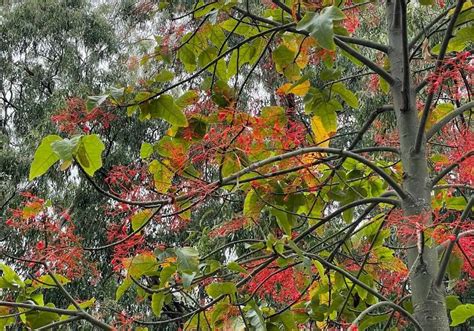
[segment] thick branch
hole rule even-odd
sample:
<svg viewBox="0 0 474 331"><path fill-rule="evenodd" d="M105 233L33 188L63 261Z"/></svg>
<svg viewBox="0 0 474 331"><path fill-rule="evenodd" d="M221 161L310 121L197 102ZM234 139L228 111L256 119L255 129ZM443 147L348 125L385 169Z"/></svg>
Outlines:
<svg viewBox="0 0 474 331"><path fill-rule="evenodd" d="M438 131L453 119L467 111L472 110L474 107L474 101L471 101L460 107L452 111L435 124L428 130L426 134L426 138L427 140L434 136Z"/></svg>
<svg viewBox="0 0 474 331"><path fill-rule="evenodd" d="M389 73L372 61L364 56L348 45L338 37L335 37L334 40L336 45L367 66L368 68L372 70L383 78L390 85L394 85L394 79Z"/></svg>
<svg viewBox="0 0 474 331"><path fill-rule="evenodd" d="M472 156L474 156L474 150L467 153L444 169L432 180L432 186L436 185L443 178L454 169L459 166L460 163L464 161L468 158Z"/></svg>
<svg viewBox="0 0 474 331"><path fill-rule="evenodd" d="M368 40L352 37L340 35L335 36L341 40L347 43L360 45L366 47L381 51L381 52L388 53L388 47L385 45L376 43Z"/></svg>

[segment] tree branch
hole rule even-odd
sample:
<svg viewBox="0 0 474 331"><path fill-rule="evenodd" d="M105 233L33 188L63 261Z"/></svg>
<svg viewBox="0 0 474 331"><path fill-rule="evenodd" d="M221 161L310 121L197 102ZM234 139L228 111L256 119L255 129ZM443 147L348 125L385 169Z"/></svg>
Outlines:
<svg viewBox="0 0 474 331"><path fill-rule="evenodd" d="M451 164L443 170L431 181L431 185L433 186L437 184L441 179L454 169L459 166L459 164L468 158L474 155L474 150L472 150L467 153L453 163Z"/></svg>
<svg viewBox="0 0 474 331"><path fill-rule="evenodd" d="M340 149L320 147L306 147L308 148L303 148L279 155L271 157L255 163L241 170L236 173L225 178L219 184L223 186L234 180L263 166L297 156L310 153L325 153L342 155L356 160L366 165L383 178L395 191L403 199L407 198L408 196L401 186L391 177L387 173L372 162L357 154L352 152Z"/></svg>
<svg viewBox="0 0 474 331"><path fill-rule="evenodd" d="M451 254L455 244L456 244L461 227L458 222L454 231L455 239L450 242L447 247L446 251L440 264L440 267L436 279L435 284L437 287L441 286L449 261ZM474 206L474 195L471 195L468 203L461 216L460 221L463 221L470 215L472 207Z"/></svg>
<svg viewBox="0 0 474 331"><path fill-rule="evenodd" d="M354 283L363 288L368 292L384 302L391 302L390 306L404 315L411 321L418 330L423 331L422 327L420 325L411 314L402 307L392 302L376 291L374 289L358 279L351 274L333 264L328 262L324 259L314 254L306 253L304 254L318 261L324 266L329 269L331 269L339 273L350 280Z"/></svg>
<svg viewBox="0 0 474 331"><path fill-rule="evenodd" d="M437 59L435 70L435 74L440 74L439 72L446 54L447 49L449 42L452 37L452 32L455 26L455 23L462 9L465 0L458 0L456 7L449 23L446 31L444 37ZM434 95L434 91L430 91L428 95L425 104L421 118L415 142L414 149L415 154L420 151L423 140L426 124L429 114Z"/></svg>
<svg viewBox="0 0 474 331"><path fill-rule="evenodd" d="M445 116L441 119L429 129L426 133L426 138L427 140L434 136L438 131L453 119L467 111L472 110L474 107L474 101L471 101L460 107L452 111Z"/></svg>
<svg viewBox="0 0 474 331"><path fill-rule="evenodd" d="M372 61L364 56L348 45L338 37L335 37L334 40L337 46L339 47L364 64L370 69L382 77L389 85L393 85L395 81L389 73Z"/></svg>
<svg viewBox="0 0 474 331"><path fill-rule="evenodd" d="M368 40L352 37L340 35L336 35L337 38L347 43L360 45L366 47L381 51L382 52L387 54L388 52L388 47L385 45L374 42Z"/></svg>
<svg viewBox="0 0 474 331"><path fill-rule="evenodd" d="M287 23L289 24L275 26L275 27L261 32L250 37L238 43L221 54L190 76L163 89L158 92L153 94L137 103L126 104L120 106L125 107L143 104L177 87L198 77L209 68L220 60L224 58L238 48L239 48L253 40L273 32L286 30L296 25L296 23Z"/></svg>

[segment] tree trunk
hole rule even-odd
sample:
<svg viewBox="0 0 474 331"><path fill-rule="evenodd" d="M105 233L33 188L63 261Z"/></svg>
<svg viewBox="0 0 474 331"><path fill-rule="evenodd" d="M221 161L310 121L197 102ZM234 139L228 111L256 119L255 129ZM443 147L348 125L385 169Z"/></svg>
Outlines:
<svg viewBox="0 0 474 331"><path fill-rule="evenodd" d="M387 11L389 42L389 56L391 73L396 82L391 87L394 108L397 119L397 126L399 130L401 156L403 168L403 186L409 196L402 201L402 208L405 215L426 215L431 221L431 185L429 181L428 168L424 141L421 149L416 153L414 149L419 123L416 105L416 94L409 79L405 81L411 84L404 84L404 72L409 72L410 68L404 60L404 51L408 45L403 26L405 17L402 0L387 0ZM415 313L415 317L424 330L449 330L449 322L445 302L445 291L444 286L436 287L435 282L439 270L437 249L424 246L421 250L421 255L419 247L408 250L408 265L410 270L410 286Z"/></svg>

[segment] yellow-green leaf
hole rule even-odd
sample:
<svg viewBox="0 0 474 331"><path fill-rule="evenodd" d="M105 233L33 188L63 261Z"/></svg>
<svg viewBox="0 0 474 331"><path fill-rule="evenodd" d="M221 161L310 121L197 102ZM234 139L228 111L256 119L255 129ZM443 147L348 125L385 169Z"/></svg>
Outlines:
<svg viewBox="0 0 474 331"><path fill-rule="evenodd" d="M165 296L163 292L159 292L157 293L153 293L152 298L152 305L151 305L153 313L154 313L156 317L160 317L161 315L162 310L164 302Z"/></svg>
<svg viewBox="0 0 474 331"><path fill-rule="evenodd" d="M54 152L51 146L52 143L63 139L59 135L47 135L41 142L35 153L33 161L30 168L29 176L29 180L33 180L33 179L42 175L53 165L60 159L58 155Z"/></svg>
<svg viewBox="0 0 474 331"><path fill-rule="evenodd" d="M98 135L93 134L81 137L81 139L78 150L76 154L77 161L84 170L89 176L93 176L96 171L102 167L102 153L105 149L105 146L100 139Z"/></svg>
<svg viewBox="0 0 474 331"><path fill-rule="evenodd" d="M147 209L140 211L132 216L131 218L132 230L135 231L138 229L152 216L153 212L151 209Z"/></svg>

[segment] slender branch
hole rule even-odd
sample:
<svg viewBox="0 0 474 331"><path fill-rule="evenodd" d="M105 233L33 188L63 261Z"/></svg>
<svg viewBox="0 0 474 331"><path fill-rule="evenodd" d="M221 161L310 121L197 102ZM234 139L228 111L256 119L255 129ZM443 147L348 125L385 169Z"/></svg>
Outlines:
<svg viewBox="0 0 474 331"><path fill-rule="evenodd" d="M204 4L193 9L193 10L186 13L180 16L176 17L172 17L171 20L177 20L181 19L190 15L192 15L196 12L207 7L208 6L212 5L218 2L219 1L211 1L211 2Z"/></svg>
<svg viewBox="0 0 474 331"><path fill-rule="evenodd" d="M372 203L386 203L397 206L401 204L399 201L387 198L381 197L376 198L368 198L357 201L352 202L342 206L338 209L325 217L319 222L310 227L298 235L294 240L295 244L300 241L315 230L328 222L335 217L343 213L344 211L360 205Z"/></svg>
<svg viewBox="0 0 474 331"><path fill-rule="evenodd" d="M355 137L350 146L348 149L351 150L354 148L363 137L363 136L366 132L371 126L373 122L378 116L379 115L387 111L392 110L393 110L393 106L383 106L379 108L378 108L373 112L369 115L369 117L359 131L358 135Z"/></svg>
<svg viewBox="0 0 474 331"><path fill-rule="evenodd" d="M474 150L471 150L453 163L444 169L431 181L431 185L433 186L435 185L450 172L457 167L465 160L469 158L474 155Z"/></svg>
<svg viewBox="0 0 474 331"><path fill-rule="evenodd" d="M401 186L391 177L387 173L372 162L357 154L352 152L340 149L320 147L306 147L308 148L303 148L279 155L271 157L255 163L241 170L236 173L225 178L219 184L223 186L234 180L263 166L279 161L304 154L313 153L323 153L336 154L348 157L358 161L366 165L383 178L395 191L403 200L408 196Z"/></svg>
<svg viewBox="0 0 474 331"><path fill-rule="evenodd" d="M47 271L47 272L52 279L56 285L77 310L84 313L88 315L76 301L71 295L64 287L61 283L56 277L49 269L46 264L43 264Z"/></svg>
<svg viewBox="0 0 474 331"><path fill-rule="evenodd" d="M291 8L286 5L280 1L278 0L272 0L272 4L273 3L283 10L284 11L291 15L291 17L293 13L292 12Z"/></svg>
<svg viewBox="0 0 474 331"><path fill-rule="evenodd" d="M438 131L453 119L467 111L471 111L474 107L474 101L471 101L456 109L450 112L435 124L427 131L426 136L427 140L434 136Z"/></svg>
<svg viewBox="0 0 474 331"><path fill-rule="evenodd" d="M163 89L158 92L153 94L137 103L122 105L120 106L124 107L131 106L145 103L177 87L198 77L209 68L220 60L224 58L235 50L247 44L251 41L258 38L270 33L277 31L283 31L295 26L297 23L289 23L284 25L279 25L269 29L256 34L238 43L221 54L193 74L188 77L173 84Z"/></svg>
<svg viewBox="0 0 474 331"><path fill-rule="evenodd" d="M461 232L456 236L454 240L449 239L439 244L436 248L437 252L440 253L444 249L453 241L457 241L461 238L469 236L474 236L474 229L470 230L469 230L462 232Z"/></svg>
<svg viewBox="0 0 474 331"><path fill-rule="evenodd" d="M83 174L87 180L98 192L107 197L118 202L124 203L128 205L134 205L144 207L156 207L161 205L168 204L172 202L170 198L166 199L150 201L137 201L127 200L113 194L103 189L94 181L92 177L89 176L78 162L76 162L80 170Z"/></svg>
<svg viewBox="0 0 474 331"><path fill-rule="evenodd" d="M420 325L412 315L402 307L392 302L371 287L366 284L358 279L348 272L344 270L329 262L315 254L305 253L307 256L319 261L322 265L339 273L367 291L379 299L385 302L391 302L391 307L403 314L411 321L418 330L423 331L422 327Z"/></svg>
<svg viewBox="0 0 474 331"><path fill-rule="evenodd" d="M455 26L455 23L462 9L465 0L458 0L456 7L449 23L443 39L437 59L436 64L435 73L439 73L439 71L443 63L446 53L449 42L452 37L452 33ZM420 121L414 147L414 152L415 154L419 152L421 148L423 141L424 133L430 110L434 95L434 91L430 91L428 95L425 104L422 115Z"/></svg>
<svg viewBox="0 0 474 331"><path fill-rule="evenodd" d="M372 0L363 2L360 3L356 3L345 7L340 10L344 11L349 10L362 6L369 4L373 2Z"/></svg>
<svg viewBox="0 0 474 331"><path fill-rule="evenodd" d="M352 325L358 325L366 315L382 306L389 306L393 308L395 309L393 310L398 310L398 307L402 307L390 301L381 301L371 306L370 306L360 313L356 319L352 322ZM411 317L410 320L414 320L413 316L407 312ZM384 315L388 313L387 311ZM420 326L420 330L422 330L421 328Z"/></svg>
<svg viewBox="0 0 474 331"><path fill-rule="evenodd" d="M456 244L461 227L458 222L454 231L455 239L450 242L447 246L446 251L440 264L439 270L434 284L438 287L441 286L451 255L453 249L455 244ZM460 221L463 221L470 215L472 207L474 206L474 195L471 195L468 203L461 216Z"/></svg>
<svg viewBox="0 0 474 331"><path fill-rule="evenodd" d="M274 31L271 35L264 48L256 62L253 65L243 82L239 89L237 96L237 100L239 99L242 93L244 88L250 77L256 68L267 51L269 49L272 42L275 36L278 31Z"/></svg>
<svg viewBox="0 0 474 331"><path fill-rule="evenodd" d="M80 316L75 316L64 320L60 320L46 325L39 328L35 329L36 331L47 330L54 330L54 328L58 327L58 326L71 323L78 320L82 319L82 317Z"/></svg>
<svg viewBox="0 0 474 331"><path fill-rule="evenodd" d="M395 81L393 77L389 73L372 61L348 45L338 37L334 37L335 44L364 64L370 69L382 77L389 85L393 85Z"/></svg>
<svg viewBox="0 0 474 331"><path fill-rule="evenodd" d="M381 51L381 52L388 53L388 46L367 40L354 37L345 36L341 35L336 35L337 38L347 43L360 45L366 47Z"/></svg>
<svg viewBox="0 0 474 331"><path fill-rule="evenodd" d="M79 316L82 317L82 313L79 311L56 308L45 306L39 306L34 304L13 302L5 301L0 301L0 306L10 307L17 308L24 308L38 311L42 311L60 314L61 315L75 316Z"/></svg>
<svg viewBox="0 0 474 331"><path fill-rule="evenodd" d="M431 28L439 22L443 17L447 15L449 11L455 7L454 5L448 7L434 19L425 27L410 41L409 45L409 49L412 49L415 45L420 39L421 38L427 34L427 30L431 29Z"/></svg>

